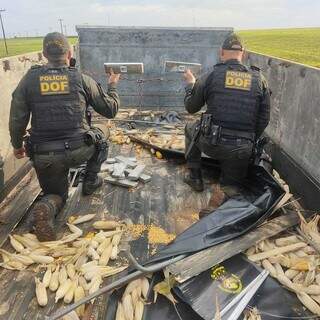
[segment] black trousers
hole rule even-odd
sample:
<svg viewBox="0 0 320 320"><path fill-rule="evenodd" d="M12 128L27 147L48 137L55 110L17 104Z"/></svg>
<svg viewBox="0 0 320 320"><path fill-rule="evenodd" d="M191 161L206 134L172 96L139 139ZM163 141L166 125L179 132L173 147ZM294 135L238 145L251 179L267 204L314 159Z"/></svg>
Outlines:
<svg viewBox="0 0 320 320"><path fill-rule="evenodd" d="M67 150L59 152L50 152L46 154L33 154L33 163L39 182L44 194L55 194L59 195L66 201L68 194L68 177L69 169L80 165L87 162L86 170L86 174L91 173L96 174L100 171L102 162L107 158L107 150L101 157L101 151L97 150L95 145L85 145L73 150Z"/></svg>
<svg viewBox="0 0 320 320"><path fill-rule="evenodd" d="M187 124L185 128L186 159L189 168L200 168L201 164L201 153L203 152L208 156L220 162L221 172L220 183L223 185L239 185L247 175L248 166L252 155L253 147L253 143L248 140L242 140L237 144L233 141L231 141L222 137L218 145L212 145L200 134L198 141L190 148L196 129L200 122L196 120L196 122Z"/></svg>

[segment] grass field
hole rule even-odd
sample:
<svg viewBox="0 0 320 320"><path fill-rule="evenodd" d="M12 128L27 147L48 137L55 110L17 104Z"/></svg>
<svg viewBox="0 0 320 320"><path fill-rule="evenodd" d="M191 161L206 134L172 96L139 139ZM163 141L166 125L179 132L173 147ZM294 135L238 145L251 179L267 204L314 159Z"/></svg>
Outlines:
<svg viewBox="0 0 320 320"><path fill-rule="evenodd" d="M303 28L301 29L282 29L260 30L245 30L237 32L243 39L248 49L254 51L264 54L270 55L290 60L320 68L320 28ZM42 44L42 38L24 38L8 39L8 48L10 56L35 51L41 50ZM3 40L0 40L0 58L6 56ZM69 39L71 43L75 43L77 40L76 36Z"/></svg>
<svg viewBox="0 0 320 320"><path fill-rule="evenodd" d="M18 54L23 54L34 51L38 51L42 50L42 42L43 38L41 37L34 37L30 38L19 38L9 39L8 38L7 43L9 54L9 56L20 55ZM6 53L4 43L2 39L0 41L0 58L7 56ZM77 37L70 37L69 39L72 44L76 43L77 39Z"/></svg>
<svg viewBox="0 0 320 320"><path fill-rule="evenodd" d="M320 68L320 28L304 28L302 29L282 29L260 30L256 30L238 31L237 33L241 36L249 50L290 60Z"/></svg>

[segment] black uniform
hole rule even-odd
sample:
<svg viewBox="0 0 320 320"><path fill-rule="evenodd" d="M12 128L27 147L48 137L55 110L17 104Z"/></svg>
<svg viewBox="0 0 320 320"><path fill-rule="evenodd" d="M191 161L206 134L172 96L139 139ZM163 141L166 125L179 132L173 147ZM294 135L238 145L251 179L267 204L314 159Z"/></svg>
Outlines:
<svg viewBox="0 0 320 320"><path fill-rule="evenodd" d="M86 175L95 177L100 170L101 165L107 156L107 143L102 132L97 129L91 129L87 120L87 108L90 104L98 113L112 119L117 113L120 103L115 85L111 84L106 94L102 89L93 79L80 73L77 69L63 65L58 67L50 65L36 66L31 68L21 81L13 94L9 124L12 146L17 149L22 147L24 134L31 115L30 139L28 144L29 154L32 160L41 186L45 194L57 194L66 199L68 194L68 171L70 167L75 167L87 161Z"/></svg>
<svg viewBox="0 0 320 320"><path fill-rule="evenodd" d="M190 113L196 113L206 104L207 108L200 121L187 125L185 129L186 141L186 157L189 168L200 168L201 152L221 162L222 175L221 184L235 184L245 178L254 143L268 125L270 113L270 93L266 81L258 68L245 66L237 60L229 60L215 65L213 72L198 79L194 85L186 86L185 108Z"/></svg>

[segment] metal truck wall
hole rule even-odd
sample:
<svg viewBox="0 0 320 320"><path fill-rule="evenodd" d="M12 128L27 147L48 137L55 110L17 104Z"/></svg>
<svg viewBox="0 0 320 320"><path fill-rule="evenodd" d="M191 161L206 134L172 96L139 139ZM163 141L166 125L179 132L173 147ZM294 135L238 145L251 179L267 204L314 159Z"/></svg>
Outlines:
<svg viewBox="0 0 320 320"><path fill-rule="evenodd" d="M77 31L79 35L79 53L81 70L106 86L106 78L103 66L104 62L143 62L145 70L143 75L125 77L129 80L122 80L119 86L119 90L121 97L122 106L137 106L141 104L146 107L182 107L184 91L181 74L164 74L164 61L171 60L199 63L203 65L202 72L211 68L218 60L218 49L227 35L232 32L232 28L167 28L145 27L98 27L78 26ZM137 84L137 80L142 78L151 80L144 83Z"/></svg>
<svg viewBox="0 0 320 320"><path fill-rule="evenodd" d="M309 67L279 59L254 53L249 53L249 63L257 66L261 68L263 73L267 78L272 92L272 103L270 124L267 129L267 133L273 140L277 146L278 153L284 152L294 160L296 166L301 167L309 177L307 181L315 187L310 186L309 194L315 194L316 184L319 191L320 181L320 168L319 164L320 156L320 146L319 142L320 130L320 69ZM294 191L303 192L301 189L305 189L309 188L306 182L302 180L299 176L297 168L293 168L289 169L285 172L288 166L286 157L277 154L273 156L277 168L286 179L291 187L297 186ZM311 198L308 207L316 207L315 203L311 204ZM308 194L303 194L303 198L307 198Z"/></svg>

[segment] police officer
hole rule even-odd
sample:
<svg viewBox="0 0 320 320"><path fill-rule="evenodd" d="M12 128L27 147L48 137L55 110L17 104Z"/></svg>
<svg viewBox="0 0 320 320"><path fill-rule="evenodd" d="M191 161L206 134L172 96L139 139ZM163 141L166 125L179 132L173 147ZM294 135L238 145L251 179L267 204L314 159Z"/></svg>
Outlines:
<svg viewBox="0 0 320 320"><path fill-rule="evenodd" d="M119 80L119 75L111 74L108 81L108 89L106 93L100 85L90 77L80 73L75 67L70 67L71 49L67 39L64 35L56 32L47 34L43 41L43 53L49 62L43 66L37 65L32 67L22 79L13 93L12 98L9 126L14 155L19 159L25 157L26 152L32 160L41 187L45 196L34 206L33 211L35 219L35 230L39 240L51 240L55 238L54 217L64 204L68 196L68 172L70 167L74 167L87 162L82 189L83 195L89 195L102 185L102 178L98 176L102 162L107 158L107 143L103 133L99 129L90 127L87 111L89 104L98 113L108 118L113 118L117 113L120 103L116 87ZM23 140L31 116L30 138L27 144L23 146Z"/></svg>
<svg viewBox="0 0 320 320"><path fill-rule="evenodd" d="M189 170L184 180L195 190L201 192L204 188L200 165L201 156L202 152L220 162L221 166L220 184L227 190L231 190L231 196L246 176L255 141L259 138L269 123L270 109L270 92L265 79L257 67L247 67L242 63L244 56L244 48L240 38L236 34L232 34L225 39L220 52L221 62L215 65L212 72L208 73L196 80L193 74L188 69L184 75L186 83L185 109L192 114L198 112L204 105L208 106L201 120L187 125L185 129L186 145L186 158Z"/></svg>

